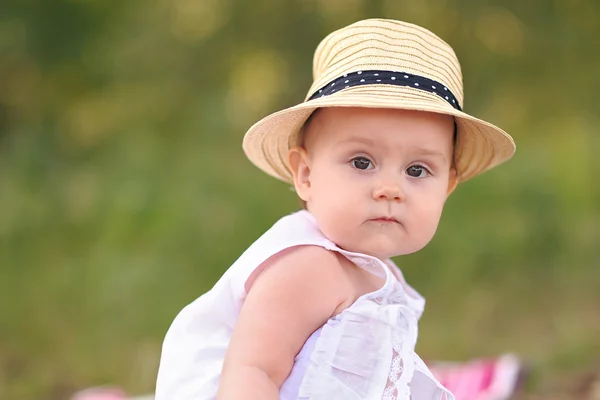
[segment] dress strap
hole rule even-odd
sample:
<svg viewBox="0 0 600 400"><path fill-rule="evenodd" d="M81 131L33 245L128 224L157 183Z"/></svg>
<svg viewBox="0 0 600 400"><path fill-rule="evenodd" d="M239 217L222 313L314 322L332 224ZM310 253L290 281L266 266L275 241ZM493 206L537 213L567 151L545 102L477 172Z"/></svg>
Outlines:
<svg viewBox="0 0 600 400"><path fill-rule="evenodd" d="M332 250L341 254L357 266L366 271L385 280L384 285L379 289L369 294L371 296L378 297L387 294L391 289L396 280L391 271L384 262L374 257L365 254L350 252L339 248L336 246L330 250Z"/></svg>

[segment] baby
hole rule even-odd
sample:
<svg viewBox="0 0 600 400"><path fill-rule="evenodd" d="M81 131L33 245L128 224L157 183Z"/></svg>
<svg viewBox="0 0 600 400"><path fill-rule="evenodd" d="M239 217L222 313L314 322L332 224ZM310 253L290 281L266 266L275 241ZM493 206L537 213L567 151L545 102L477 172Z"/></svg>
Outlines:
<svg viewBox="0 0 600 400"><path fill-rule="evenodd" d="M434 236L446 199L458 184L511 158L515 148L512 138L500 129L461 111L463 97L461 67L451 47L429 31L415 25L393 20L370 19L358 22L329 34L319 45L314 55L314 82L304 103L265 117L249 129L242 145L251 162L267 173L293 185L305 208L280 220L243 253L211 290L179 312L165 339L157 384L156 400L245 399L316 399L320 400L387 399L454 399L453 395L438 382L414 350L417 338L417 322L423 312L424 299L408 285L390 257L413 253L425 247Z"/></svg>

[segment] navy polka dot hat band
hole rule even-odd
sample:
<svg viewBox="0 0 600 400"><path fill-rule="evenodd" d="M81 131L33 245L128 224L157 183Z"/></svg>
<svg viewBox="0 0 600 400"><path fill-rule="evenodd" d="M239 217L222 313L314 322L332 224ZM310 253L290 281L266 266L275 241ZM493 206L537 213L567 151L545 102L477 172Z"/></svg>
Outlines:
<svg viewBox="0 0 600 400"><path fill-rule="evenodd" d="M468 180L510 159L516 150L512 137L495 125L464 112L463 81L460 64L452 48L432 32L416 25L400 21L384 19L367 19L350 25L333 32L323 39L317 47L313 60L313 82L304 101L297 105L268 115L253 125L244 136L243 149L249 160L266 173L290 184L294 180L287 161L290 148L298 143L298 136L305 122L316 109L327 107L353 107L386 108L412 110L450 115L455 119L457 137L454 154L454 162L460 181Z"/></svg>
<svg viewBox="0 0 600 400"><path fill-rule="evenodd" d="M405 86L411 87L436 94L448 102L451 106L460 111L461 109L460 105L453 93L444 85L434 80L421 76L399 72L395 72L376 70L369 70L348 73L328 83L309 97L309 100L333 94L337 91L356 86L378 84Z"/></svg>

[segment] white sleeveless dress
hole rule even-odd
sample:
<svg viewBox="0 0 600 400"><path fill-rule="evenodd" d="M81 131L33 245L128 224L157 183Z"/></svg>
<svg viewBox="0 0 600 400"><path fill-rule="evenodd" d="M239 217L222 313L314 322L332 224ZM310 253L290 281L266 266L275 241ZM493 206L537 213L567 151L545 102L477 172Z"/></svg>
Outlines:
<svg viewBox="0 0 600 400"><path fill-rule="evenodd" d="M435 379L425 364L414 351L418 333L417 323L423 311L425 300L406 283L399 269L389 259L385 262L368 255L346 251L338 247L321 233L313 216L308 211L300 211L283 218L251 245L227 271L211 290L197 299L181 311L172 324L164 341L156 388L156 400L211 400L216 398L223 361L234 326L246 295L245 284L252 272L272 256L290 247L301 245L316 245L341 254L358 266L385 279L385 284L378 290L362 296L349 307L312 334L296 357L292 371L280 390L280 400L356 400L371 399L454 400L454 396Z"/></svg>

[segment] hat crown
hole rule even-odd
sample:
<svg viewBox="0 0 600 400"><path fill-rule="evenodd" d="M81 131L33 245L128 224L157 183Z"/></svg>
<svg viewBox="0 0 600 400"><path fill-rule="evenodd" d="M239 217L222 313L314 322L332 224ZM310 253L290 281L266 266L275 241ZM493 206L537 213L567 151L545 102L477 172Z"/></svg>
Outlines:
<svg viewBox="0 0 600 400"><path fill-rule="evenodd" d="M370 19L360 21L333 32L322 40L315 51L313 62L313 83L307 95L307 99L317 90L331 81L345 74L365 70L378 70L408 73L428 78L447 86L456 97L460 104L464 106L462 75L460 64L453 49L445 42L427 29L401 21L382 19Z"/></svg>

